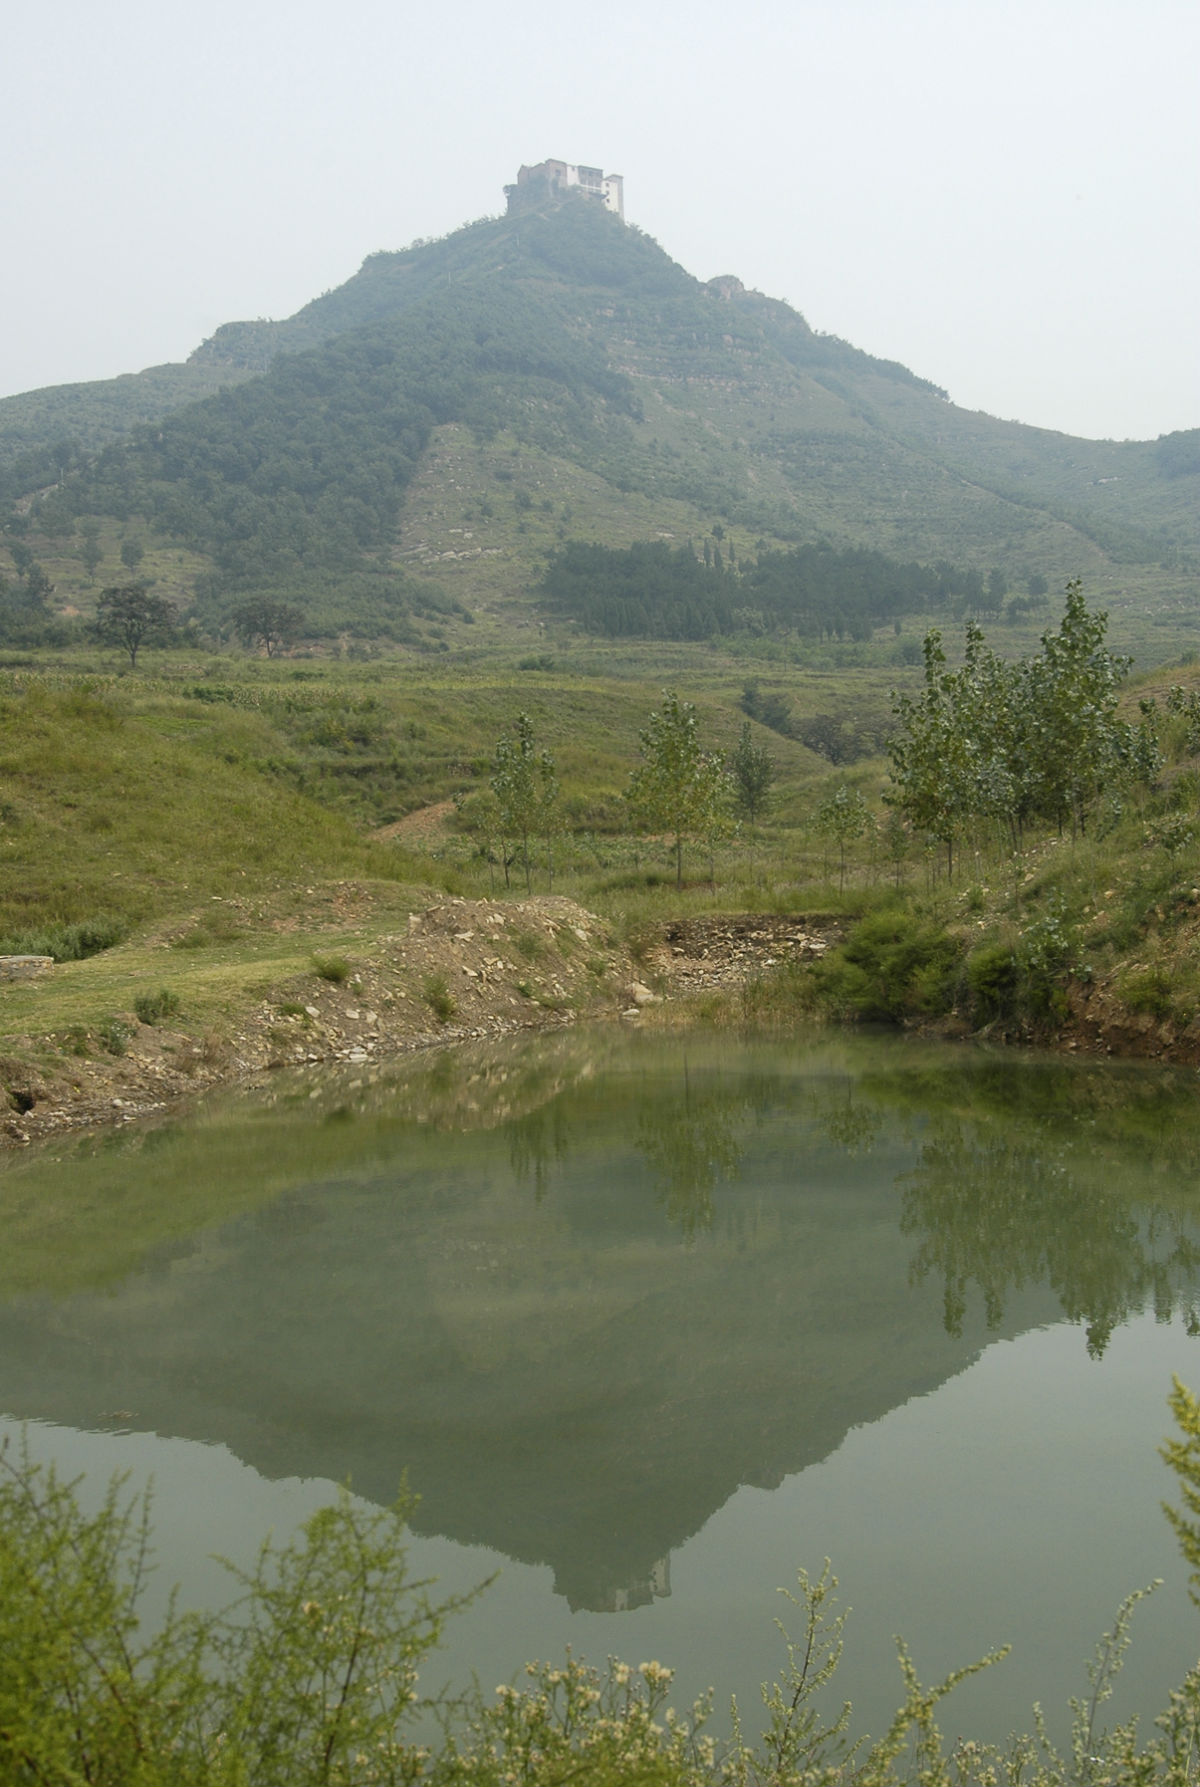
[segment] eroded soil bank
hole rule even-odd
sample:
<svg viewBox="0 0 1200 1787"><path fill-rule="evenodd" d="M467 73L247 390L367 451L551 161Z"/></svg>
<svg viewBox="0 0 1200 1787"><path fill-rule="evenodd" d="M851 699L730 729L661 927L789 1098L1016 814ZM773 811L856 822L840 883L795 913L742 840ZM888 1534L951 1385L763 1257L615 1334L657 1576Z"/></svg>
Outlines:
<svg viewBox="0 0 1200 1787"><path fill-rule="evenodd" d="M447 899L409 917L405 930L354 952L341 979L310 973L282 982L219 1028L199 1037L168 1019L146 1024L132 1009L119 1015L126 1034L123 1053L66 1054L59 1035L23 1035L0 1061L7 1108L0 1120L0 1145L20 1147L57 1131L142 1118L207 1089L289 1067L330 1063L371 1065L416 1050L608 1016L634 1022L654 1009L704 990L732 990L783 962L822 953L831 937L828 926L787 917L750 915L684 920L664 926L661 937L635 959L607 922L566 897L543 896L512 902Z"/></svg>
<svg viewBox="0 0 1200 1787"><path fill-rule="evenodd" d="M518 901L443 900L411 915L402 931L383 935L348 956L341 979L310 971L278 982L227 1021L198 1034L180 1021L143 1022L132 1009L119 1014L125 1033L123 1053L70 1053L60 1032L16 1036L0 1056L0 1147L19 1147L58 1131L131 1121L159 1112L215 1086L267 1076L277 1069L328 1063L370 1066L413 1051L597 1019L684 1021L696 995L729 996L790 962L813 958L838 940L839 926L827 917L739 914L669 920L635 958L607 921L565 897L540 896ZM1184 1028L1131 1010L1103 981L1073 991L1067 1020L1052 1033L1034 1035L994 1026L984 1039L1090 1054L1136 1057L1200 1065L1200 1020ZM951 1015L925 1027L928 1033L966 1037L970 1026Z"/></svg>

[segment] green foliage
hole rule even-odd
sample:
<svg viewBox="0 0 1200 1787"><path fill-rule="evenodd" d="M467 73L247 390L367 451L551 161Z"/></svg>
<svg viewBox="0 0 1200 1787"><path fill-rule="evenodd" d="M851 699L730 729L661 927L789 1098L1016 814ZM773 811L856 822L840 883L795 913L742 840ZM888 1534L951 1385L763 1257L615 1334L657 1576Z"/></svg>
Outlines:
<svg viewBox="0 0 1200 1787"><path fill-rule="evenodd" d="M449 1022L457 1012L457 1003L450 991L446 976L440 972L425 977L422 983L422 997L440 1023Z"/></svg>
<svg viewBox="0 0 1200 1787"><path fill-rule="evenodd" d="M729 757L729 771L732 782L735 811L751 823L757 822L766 811L771 787L777 776L777 766L766 747L754 744L749 721L743 724L736 747Z"/></svg>
<svg viewBox="0 0 1200 1787"><path fill-rule="evenodd" d="M495 747L488 786L493 797L495 821L503 844L505 885L509 886L509 843L519 846L524 867L527 894L532 891L531 839L549 840L555 827L559 788L554 759L548 750L538 748L531 719L524 711L514 721L516 740L501 739Z"/></svg>
<svg viewBox="0 0 1200 1787"><path fill-rule="evenodd" d="M599 1787L867 1787L994 1787L998 1781L1048 1787L1189 1787L1200 1742L1200 1664L1187 1673L1144 1742L1134 1720L1104 1724L1143 1589L1127 1597L1087 1668L1087 1691L1072 1699L1069 1742L1059 1750L1036 1707L1034 1732L995 1746L959 1737L948 1751L937 1710L957 1685L1007 1654L997 1650L928 1687L899 1641L903 1700L879 1739L851 1739L851 1706L830 1704L847 1621L828 1562L816 1581L802 1571L787 1600L796 1629L777 1621L786 1651L783 1672L761 1690L766 1723L761 1738L748 1737L736 1701L727 1740L710 1736L711 1694L682 1714L670 1705L671 1670L656 1661L593 1668L569 1654L561 1666L530 1662L523 1682L443 1706L441 1739L435 1749L415 1741L420 1669L460 1601L437 1602L408 1572L405 1549L406 1496L391 1510L368 1509L343 1492L282 1546L267 1540L250 1570L227 1566L240 1595L220 1612L180 1612L173 1598L152 1632L141 1623L151 1552L150 1499L129 1500L116 1478L95 1515L81 1511L75 1488L6 1444L0 1455L0 1775L19 1787L396 1787L559 1786L568 1781ZM1178 1434L1162 1448L1184 1505L1165 1509L1192 1572L1193 1597L1200 1605L1200 1401L1176 1380L1170 1400Z"/></svg>
<svg viewBox="0 0 1200 1787"><path fill-rule="evenodd" d="M144 644L166 642L173 631L175 616L171 604L141 583L105 588L97 601L96 630L102 640L120 646L128 655L131 669L136 667L138 654Z"/></svg>
<svg viewBox="0 0 1200 1787"><path fill-rule="evenodd" d="M685 838L709 838L716 833L729 806L730 786L722 757L701 748L695 704L680 701L674 691L664 691L661 709L653 714L640 736L641 763L630 778L626 798L635 823L646 831L665 831L673 835L677 888L682 887L682 855Z"/></svg>
<svg viewBox="0 0 1200 1787"><path fill-rule="evenodd" d="M134 1010L139 1020L144 1024L154 1026L165 1018L178 1014L180 1007L179 995L169 989L163 988L154 993L141 993L134 999Z"/></svg>
<svg viewBox="0 0 1200 1787"><path fill-rule="evenodd" d="M127 1051L132 1034L129 1025L119 1017L110 1016L102 1020L98 1028L98 1038L103 1051L115 1057L123 1056Z"/></svg>
<svg viewBox="0 0 1200 1787"><path fill-rule="evenodd" d="M961 956L961 945L936 921L890 906L861 920L851 931L844 944L815 963L814 972L821 995L846 1014L865 1021L897 1022L928 1015L945 1007Z"/></svg>
<svg viewBox="0 0 1200 1787"><path fill-rule="evenodd" d="M1154 778L1160 763L1152 710L1137 727L1117 718L1117 689L1130 663L1105 649L1106 615L1089 615L1078 579L1067 585L1064 615L1058 631L1044 633L1038 655L1014 663L1000 659L986 645L979 627L968 625L964 664L950 672L937 631L926 637L924 689L917 697L899 696L893 705L899 729L889 745L894 802L917 830L944 847L951 868L955 845L970 825L1001 827L1016 845L1025 826L1036 819L1082 831L1099 797Z"/></svg>
<svg viewBox="0 0 1200 1787"><path fill-rule="evenodd" d="M814 816L814 824L819 833L836 844L839 854L839 890L844 891L847 854L850 845L868 831L871 821L866 802L860 790L849 788L844 782L821 798Z"/></svg>
<svg viewBox="0 0 1200 1787"><path fill-rule="evenodd" d="M1185 1560L1191 1566L1190 1591L1193 1602L1200 1607L1200 1399L1176 1378L1168 1400L1179 1434L1164 1444L1161 1455L1175 1474L1178 1490L1183 1502L1183 1511L1164 1505L1164 1511L1175 1533Z"/></svg>
<svg viewBox="0 0 1200 1787"><path fill-rule="evenodd" d="M114 917L98 913L94 918L74 923L57 923L17 933L0 940L0 954L24 954L49 955L59 962L82 960L114 946L122 941L128 932L128 924Z"/></svg>
<svg viewBox="0 0 1200 1787"><path fill-rule="evenodd" d="M415 1711L418 1663L437 1644L450 1603L436 1604L405 1568L404 1530L410 1502L368 1513L346 1495L309 1518L297 1539L284 1546L265 1544L252 1571L231 1570L243 1598L219 1615L180 1614L172 1603L156 1635L146 1637L139 1620L149 1566L149 1504L124 1502L117 1479L96 1516L82 1514L70 1485L24 1456L0 1455L0 1774L15 1787L53 1782L56 1787L200 1787L364 1787L413 1781L422 1775L426 1754L406 1735Z"/></svg>
<svg viewBox="0 0 1200 1787"><path fill-rule="evenodd" d="M345 957L329 955L313 955L313 971L321 979L335 985L345 984L352 972L351 965Z"/></svg>
<svg viewBox="0 0 1200 1787"><path fill-rule="evenodd" d="M1076 963L1076 942L1063 899L1053 895L1047 898L1046 909L1024 929L1018 952L1021 991L1033 1017L1061 1021L1067 1010L1065 983Z"/></svg>
<svg viewBox="0 0 1200 1787"><path fill-rule="evenodd" d="M875 627L951 602L961 586L969 587L968 576L945 564L934 568L899 563L878 552L814 545L773 552L761 546L756 560L744 560L737 570L707 541L700 559L690 545L672 548L661 542L637 542L623 549L571 540L552 555L538 587L549 610L604 636L697 640L723 635L792 633L810 639L869 639Z"/></svg>
<svg viewBox="0 0 1200 1787"><path fill-rule="evenodd" d="M233 613L233 622L239 634L248 644L261 643L268 657L274 657L280 650L294 641L302 629L304 622L304 612L296 604L275 600L266 595L238 604Z"/></svg>
<svg viewBox="0 0 1200 1787"><path fill-rule="evenodd" d="M979 1019L984 1022L1013 1015L1016 1008L1019 980L1018 962L1012 947L1004 943L989 943L973 951L966 964L966 982L973 1010Z"/></svg>

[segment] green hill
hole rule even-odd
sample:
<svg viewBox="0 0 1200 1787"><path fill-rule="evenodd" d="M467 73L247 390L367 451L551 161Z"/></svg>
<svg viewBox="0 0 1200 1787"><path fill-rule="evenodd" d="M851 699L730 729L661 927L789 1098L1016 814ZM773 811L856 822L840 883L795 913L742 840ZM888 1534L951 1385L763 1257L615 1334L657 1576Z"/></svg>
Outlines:
<svg viewBox="0 0 1200 1787"><path fill-rule="evenodd" d="M357 275L285 321L225 324L187 362L99 385L66 387L0 402L0 500L12 506L8 531L44 566L60 610L90 610L81 543L89 527L106 557L131 535L146 546L144 569L214 637L246 599L269 597L299 604L310 637L353 634L409 646L437 645L477 618L496 626L537 616L579 629L538 585L549 556L573 541L622 549L639 542L720 543L730 632L794 632L787 605L739 599L739 585L771 555L807 546L880 554L900 567L941 567L943 585L987 590L993 614L1078 574L1114 615L1114 634L1145 657L1169 655L1193 624L1200 593L1200 457L1192 434L1152 443L1090 442L957 409L930 381L811 329L797 312L726 277L702 285L638 230L579 197L537 212L472 224L441 240L369 257Z"/></svg>

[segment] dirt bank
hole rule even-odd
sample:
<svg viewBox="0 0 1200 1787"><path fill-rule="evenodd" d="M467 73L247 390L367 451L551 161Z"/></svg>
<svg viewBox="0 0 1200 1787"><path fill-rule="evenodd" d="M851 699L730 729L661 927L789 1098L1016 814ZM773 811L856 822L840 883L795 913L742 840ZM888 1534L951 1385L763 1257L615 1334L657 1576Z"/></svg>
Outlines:
<svg viewBox="0 0 1200 1787"><path fill-rule="evenodd" d="M795 919L751 914L669 923L636 961L606 922L567 898L545 896L510 902L448 899L410 917L403 932L378 938L370 948L325 961L325 969L282 982L223 1027L199 1037L169 1020L145 1024L132 1010L118 1014L125 1033L123 1053L68 1054L59 1035L21 1036L0 1063L7 1108L0 1122L0 1146L20 1147L52 1132L142 1118L207 1089L289 1066L378 1062L420 1049L609 1016L633 1022L663 1002L710 989L729 989L791 957L819 954L827 945L824 930Z"/></svg>

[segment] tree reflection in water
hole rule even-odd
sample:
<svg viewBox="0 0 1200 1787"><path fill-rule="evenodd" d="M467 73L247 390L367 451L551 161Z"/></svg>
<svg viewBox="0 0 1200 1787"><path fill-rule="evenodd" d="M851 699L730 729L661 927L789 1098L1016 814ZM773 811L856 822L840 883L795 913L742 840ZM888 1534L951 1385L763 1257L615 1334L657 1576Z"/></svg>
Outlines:
<svg viewBox="0 0 1200 1787"><path fill-rule="evenodd" d="M1191 1334L1200 1333L1200 1239L1193 1200L1179 1197L1181 1155L1195 1154L1198 1136L1180 1129L1177 1089L1166 1084L1122 1085L1110 1075L1050 1070L1038 1108L1029 1109L1032 1079L1003 1069L991 1076L975 1075L970 1118L934 1109L917 1168L902 1176L901 1231L919 1241L909 1267L915 1283L939 1274L944 1286L944 1322L949 1335L960 1335L972 1283L982 1296L987 1325L994 1330L1003 1319L1007 1297L1028 1287L1045 1283L1054 1291L1068 1320L1085 1325L1088 1353L1100 1358L1114 1330L1141 1310L1152 1309L1160 1322L1181 1314ZM940 1103L951 1102L955 1088L949 1085Z"/></svg>

